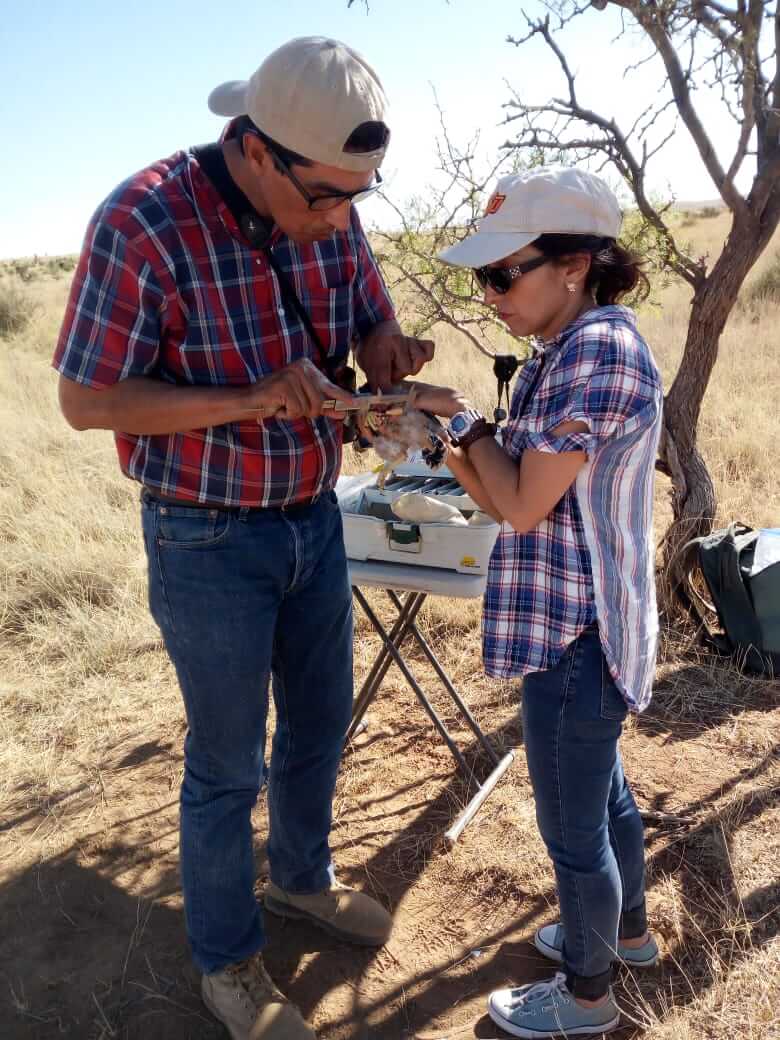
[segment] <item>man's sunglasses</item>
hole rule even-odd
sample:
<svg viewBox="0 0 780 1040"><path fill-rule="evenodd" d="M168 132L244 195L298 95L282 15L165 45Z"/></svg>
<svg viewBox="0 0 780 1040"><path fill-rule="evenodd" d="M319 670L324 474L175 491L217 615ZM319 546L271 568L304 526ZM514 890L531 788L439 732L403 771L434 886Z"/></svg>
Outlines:
<svg viewBox="0 0 780 1040"><path fill-rule="evenodd" d="M273 157L278 168L291 182L306 201L309 209L313 211L326 211L334 209L346 202L357 203L370 196L379 189L382 184L382 179L379 170L375 170L375 182L367 187L351 192L313 196L292 171L289 165L274 152Z"/></svg>
<svg viewBox="0 0 780 1040"><path fill-rule="evenodd" d="M548 262L550 258L546 256L540 256L515 266L507 267L485 266L473 269L474 276L482 289L489 287L498 294L504 294L509 291L514 280Z"/></svg>

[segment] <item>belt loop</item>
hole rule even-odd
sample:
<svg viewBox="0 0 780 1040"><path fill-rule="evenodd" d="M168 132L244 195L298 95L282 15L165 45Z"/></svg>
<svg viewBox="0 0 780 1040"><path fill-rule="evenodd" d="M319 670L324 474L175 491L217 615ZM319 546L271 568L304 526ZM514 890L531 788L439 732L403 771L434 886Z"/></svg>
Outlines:
<svg viewBox="0 0 780 1040"><path fill-rule="evenodd" d="M249 511L249 507L244 506L239 508L239 517L238 517L241 522L247 522L250 510Z"/></svg>

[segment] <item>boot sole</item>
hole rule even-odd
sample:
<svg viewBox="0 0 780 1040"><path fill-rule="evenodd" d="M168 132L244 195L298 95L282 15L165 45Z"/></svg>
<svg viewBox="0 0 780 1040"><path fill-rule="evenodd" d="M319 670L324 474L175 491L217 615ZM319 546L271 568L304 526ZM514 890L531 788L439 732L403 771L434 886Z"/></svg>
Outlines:
<svg viewBox="0 0 780 1040"><path fill-rule="evenodd" d="M342 930L335 926L311 913L291 905L277 901L272 896L266 895L264 901L265 908L276 916L305 921L323 930L336 938L354 945L369 947L378 947L385 944L388 938L376 939L358 936L353 933Z"/></svg>
<svg viewBox="0 0 780 1040"><path fill-rule="evenodd" d="M489 1005L488 1012L492 1021L501 1028L512 1035L527 1040L544 1040L544 1038L558 1036L566 1037L580 1035L596 1035L611 1031L618 1026L620 1017L618 1013L611 1021L603 1024L575 1027L553 1031L528 1029L515 1025Z"/></svg>
<svg viewBox="0 0 780 1040"><path fill-rule="evenodd" d="M548 959L557 963L562 963L562 954L560 950L547 944L535 934L533 942L536 948L540 953ZM656 951L652 957L648 959L642 960L629 959L618 951L618 958L619 962L631 968L648 968L654 966L659 961L659 952Z"/></svg>

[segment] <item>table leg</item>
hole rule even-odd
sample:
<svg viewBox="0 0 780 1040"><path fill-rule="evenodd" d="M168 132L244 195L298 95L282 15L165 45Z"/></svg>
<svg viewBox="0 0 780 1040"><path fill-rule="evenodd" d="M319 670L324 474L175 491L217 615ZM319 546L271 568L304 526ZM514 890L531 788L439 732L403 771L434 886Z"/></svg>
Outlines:
<svg viewBox="0 0 780 1040"><path fill-rule="evenodd" d="M495 766L500 762L499 756L488 740L467 706L460 696L438 660L434 652L412 619L407 628L412 634L442 683L486 753ZM403 608L400 599L392 590L386 590L388 595L398 609Z"/></svg>
<svg viewBox="0 0 780 1040"><path fill-rule="evenodd" d="M454 823L445 833L445 842L448 848L452 848L468 824L472 820L499 780L513 762L515 755L514 751L510 751L499 760L491 773L481 785L470 801L464 808Z"/></svg>
<svg viewBox="0 0 780 1040"><path fill-rule="evenodd" d="M387 594L398 611L398 616L388 632L358 587L353 586L353 593L369 621L382 640L382 648L371 668L355 701L352 718L347 737L352 738L365 727L365 715L378 691L391 664L396 663L450 751L465 778L471 781L473 774L443 721L412 674L400 653L400 648L408 636L412 635L436 673L438 677L493 764L493 769L445 834L445 843L451 849L514 759L514 751L507 752L501 758L492 746L455 688L431 647L416 625L416 618L426 598L426 593L409 592L403 602L393 590L386 589Z"/></svg>
<svg viewBox="0 0 780 1040"><path fill-rule="evenodd" d="M460 750L454 742L447 728L410 671L402 657L397 646L391 641L388 633L369 605L359 588L354 588L354 593L360 605L370 622L381 638L388 653L401 671L404 677L450 750L458 765L467 776L471 774L466 762ZM417 594L420 599L417 609L418 611L426 594ZM368 707L367 703L363 710Z"/></svg>
<svg viewBox="0 0 780 1040"><path fill-rule="evenodd" d="M396 648L400 648L408 633L410 619L412 624L424 601L425 594L409 593L404 604L399 604L400 612L388 635L383 627L377 628L377 624L371 623L383 638L382 649L373 664L354 703L351 721L347 733L347 740L354 737L388 670L393 661L392 656L384 639L385 635ZM367 602L360 591L355 588L352 593L366 613Z"/></svg>

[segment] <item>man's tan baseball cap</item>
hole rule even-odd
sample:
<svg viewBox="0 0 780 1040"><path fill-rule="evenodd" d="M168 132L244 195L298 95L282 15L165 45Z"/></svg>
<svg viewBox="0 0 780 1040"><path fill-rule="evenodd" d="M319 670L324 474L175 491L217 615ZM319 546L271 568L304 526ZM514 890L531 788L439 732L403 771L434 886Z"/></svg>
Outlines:
<svg viewBox="0 0 780 1040"><path fill-rule="evenodd" d="M376 73L360 54L341 42L320 36L294 38L270 54L249 80L225 82L211 92L207 103L213 113L226 117L249 116L253 123L269 137L286 148L314 161L350 171L369 171L381 165L389 139L389 131L384 122L387 103L382 85Z"/></svg>

